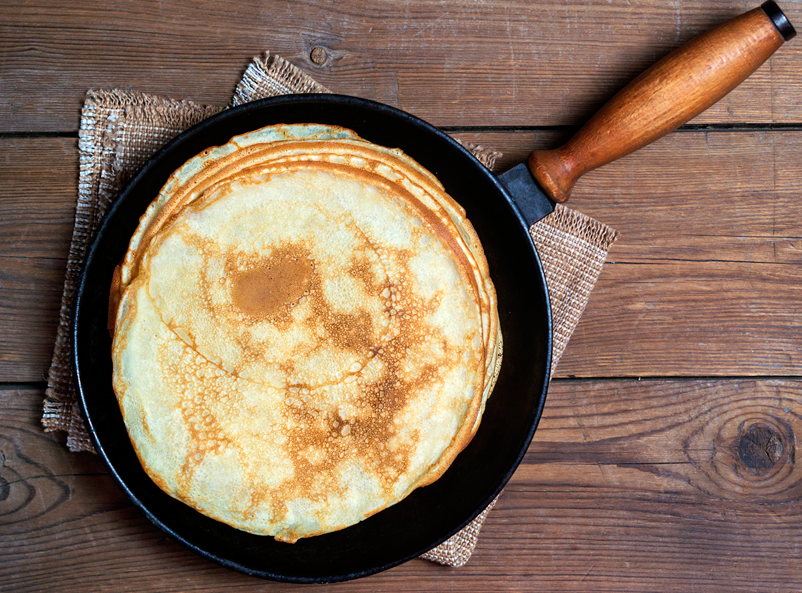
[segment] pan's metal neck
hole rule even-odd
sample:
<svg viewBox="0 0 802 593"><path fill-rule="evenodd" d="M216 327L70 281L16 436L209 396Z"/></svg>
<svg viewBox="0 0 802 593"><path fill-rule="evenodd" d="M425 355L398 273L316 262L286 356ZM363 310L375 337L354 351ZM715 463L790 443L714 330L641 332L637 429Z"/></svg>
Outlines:
<svg viewBox="0 0 802 593"><path fill-rule="evenodd" d="M520 163L499 176L499 180L509 194L514 204L526 223L528 227L549 214L554 210L555 204L546 195L539 186L525 163Z"/></svg>

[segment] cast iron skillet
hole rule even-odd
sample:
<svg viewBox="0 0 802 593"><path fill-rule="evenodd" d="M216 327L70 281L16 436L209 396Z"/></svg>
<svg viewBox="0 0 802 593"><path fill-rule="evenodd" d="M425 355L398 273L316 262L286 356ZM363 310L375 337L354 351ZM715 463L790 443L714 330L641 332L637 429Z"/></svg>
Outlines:
<svg viewBox="0 0 802 593"><path fill-rule="evenodd" d="M365 576L395 566L436 546L465 526L497 496L520 462L532 438L545 401L551 358L551 314L543 271L523 219L495 176L454 140L422 120L385 105L353 97L318 94L285 96L253 102L221 113L182 133L151 159L131 181L108 213L90 250L78 292L73 325L75 379L79 398L94 446L123 492L161 529L197 553L230 568L256 576L292 582L332 582ZM208 147L224 144L233 136L276 123L317 123L344 126L377 145L401 148L439 178L449 194L463 206L483 245L498 295L500 322L504 340L504 356L500 376L474 439L436 483L415 491L401 502L348 529L287 544L240 531L206 517L161 491L145 474L130 443L112 387L111 341L106 326L109 289L114 268L120 262L140 217L174 170Z"/></svg>
<svg viewBox="0 0 802 593"><path fill-rule="evenodd" d="M544 404L551 359L551 323L549 302L542 268L528 234L528 224L553 207L544 190L555 200L564 201L579 175L622 156L666 134L710 106L754 71L795 31L773 0L681 46L639 77L602 108L565 146L553 151L534 151L527 162L504 174L505 186L455 141L419 119L384 105L350 97L326 95L296 95L258 101L221 113L182 134L150 160L126 188L106 218L91 249L78 292L73 331L75 379L79 396L94 446L125 493L160 528L201 555L248 574L293 582L320 582L350 579L383 570L427 551L461 529L492 501L516 469L532 438ZM401 148L438 177L450 195L463 205L481 240L498 295L499 314L504 341L504 357L499 379L474 439L439 480L367 520L341 531L288 544L241 532L203 516L163 493L144 473L130 444L111 385L110 339L106 327L109 288L114 267L123 256L140 217L173 171L207 147L224 144L233 136L276 123L314 123L340 125L379 145Z"/></svg>

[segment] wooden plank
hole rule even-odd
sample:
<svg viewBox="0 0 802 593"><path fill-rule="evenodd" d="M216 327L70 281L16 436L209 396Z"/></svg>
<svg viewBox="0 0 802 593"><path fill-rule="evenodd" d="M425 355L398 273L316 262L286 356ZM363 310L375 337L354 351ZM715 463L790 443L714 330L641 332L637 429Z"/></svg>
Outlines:
<svg viewBox="0 0 802 593"><path fill-rule="evenodd" d="M802 369L802 359L799 354L802 273L790 265L735 263L669 263L665 264L622 264L609 266L595 290L583 319L558 367L558 376L695 376L716 375L799 376Z"/></svg>
<svg viewBox="0 0 802 593"><path fill-rule="evenodd" d="M77 183L77 140L68 138L20 138L0 140L0 329L0 381L41 381L46 379L55 338L67 257L74 217Z"/></svg>
<svg viewBox="0 0 802 593"><path fill-rule="evenodd" d="M0 207L2 211L0 218L0 253L7 257L57 259L66 259L73 225L77 192L78 164L77 139L69 138L8 138L0 140Z"/></svg>
<svg viewBox="0 0 802 593"><path fill-rule="evenodd" d="M8 257L0 256L0 329L0 381L42 381L46 380L55 341L66 264L66 260Z"/></svg>
<svg viewBox="0 0 802 593"><path fill-rule="evenodd" d="M802 428L802 381L604 381L559 381L552 384L541 423L527 455L484 526L476 552L466 567L451 569L416 560L379 575L336 586L343 591L507 591L531 589L581 591L782 591L802 588L798 567L802 554L802 470L794 463L796 435ZM0 391L0 547L4 560L0 567L0 582L5 591L51 591L55 585L74 591L138 591L295 590L291 587L255 580L206 562L165 537L128 503L92 454L69 454L58 440L40 432L41 390Z"/></svg>
<svg viewBox="0 0 802 593"><path fill-rule="evenodd" d="M87 88L128 88L220 105L228 104L236 81L251 57L268 49L294 62L337 92L356 95L396 105L441 126L492 125L574 125L584 120L627 82L679 44L759 4L737 0L616 1L550 2L534 7L523 0L510 1L430 3L417 0L398 3L367 3L357 0L264 3L252 0L233 3L144 1L132 4L118 0L98 4L80 0L63 5L38 0L24 3L5 1L0 39L0 103L9 115L0 120L0 131L75 131L80 106ZM735 92L696 121L703 122L802 122L802 70L798 69L802 45L791 42ZM802 23L802 7L786 1L783 7L792 22ZM319 66L310 59L313 48L322 48L326 54Z"/></svg>
<svg viewBox="0 0 802 593"><path fill-rule="evenodd" d="M582 319L557 370L557 376L595 376L802 375L802 306L798 288L802 285L802 246L796 221L802 219L802 204L798 199L802 176L802 132L684 132L673 134L638 153L590 174L578 186L570 205L618 229L623 234L613 250ZM4 262L0 292L0 381L40 381L47 372L56 324L75 197L75 141L70 139L0 139L0 255ZM462 133L461 138L505 150L502 166L524 158L531 147L552 145L560 139L556 133ZM25 167L13 165L25 153Z"/></svg>

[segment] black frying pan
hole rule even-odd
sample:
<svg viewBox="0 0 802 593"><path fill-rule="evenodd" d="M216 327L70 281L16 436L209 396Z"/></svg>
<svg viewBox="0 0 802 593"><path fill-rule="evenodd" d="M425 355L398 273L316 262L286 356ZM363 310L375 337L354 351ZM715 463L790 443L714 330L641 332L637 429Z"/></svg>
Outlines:
<svg viewBox="0 0 802 593"><path fill-rule="evenodd" d="M384 570L427 551L460 530L493 500L518 466L532 438L544 405L551 361L551 313L542 267L527 232L531 223L554 207L541 190L559 201L566 199L574 180L584 172L638 148L685 122L742 81L793 34L793 29L774 3L768 1L761 10L751 11L675 51L623 90L560 150L532 153L528 169L520 164L498 179L456 142L432 126L404 112L371 101L336 95L295 95L257 101L221 113L184 132L153 157L131 181L107 215L89 253L77 297L73 331L75 382L92 441L118 484L157 526L197 553L243 573L292 582L327 582L355 578ZM111 384L111 343L106 327L109 289L114 268L121 259L141 215L175 169L208 147L225 144L231 137L276 123L318 123L342 126L379 145L401 148L438 177L450 195L463 205L483 245L497 292L504 351L501 373L475 438L439 480L361 523L338 532L302 540L292 545L239 531L204 516L162 492L145 474L131 446Z"/></svg>
<svg viewBox="0 0 802 593"><path fill-rule="evenodd" d="M295 95L257 101L221 113L184 132L151 159L124 190L105 219L91 249L78 293L74 325L76 385L93 443L119 485L156 525L196 552L229 567L252 575L297 582L335 581L359 577L385 569L428 551L463 527L492 501L516 469L531 440L545 400L551 353L551 317L544 275L525 223L497 178L454 140L423 121L391 107L352 97L328 95ZM105 322L112 272L125 252L139 218L175 169L208 147L224 144L233 136L276 123L310 123L334 124L355 130L361 137L380 145L401 148L438 177L450 195L463 205L482 242L496 288L505 351L501 373L476 437L435 484L417 490L401 502L346 530L302 540L292 545L245 533L206 517L162 492L145 474L131 446L111 384L111 343Z"/></svg>

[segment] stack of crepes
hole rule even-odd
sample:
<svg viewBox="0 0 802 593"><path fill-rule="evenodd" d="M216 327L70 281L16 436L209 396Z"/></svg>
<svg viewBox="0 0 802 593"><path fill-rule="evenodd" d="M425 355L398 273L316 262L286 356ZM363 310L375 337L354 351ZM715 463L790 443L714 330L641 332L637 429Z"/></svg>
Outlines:
<svg viewBox="0 0 802 593"><path fill-rule="evenodd" d="M502 345L494 290L479 240L461 208L431 173L399 150L378 146L341 127L302 124L271 126L236 137L193 158L174 173L144 214L115 276L110 309L110 328L113 332L114 387L132 443L145 470L161 489L206 515L237 528L288 542L348 527L403 499L414 489L436 481L474 436L500 366Z"/></svg>

